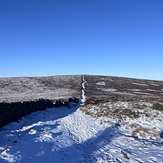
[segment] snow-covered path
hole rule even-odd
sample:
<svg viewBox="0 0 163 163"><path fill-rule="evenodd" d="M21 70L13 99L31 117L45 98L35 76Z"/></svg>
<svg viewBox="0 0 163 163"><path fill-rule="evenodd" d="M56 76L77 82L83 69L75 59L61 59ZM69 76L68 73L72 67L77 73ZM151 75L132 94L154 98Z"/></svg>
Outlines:
<svg viewBox="0 0 163 163"><path fill-rule="evenodd" d="M74 108L68 108L64 107L60 108L53 108L38 112L32 114L22 119L18 122L12 123L0 129L0 163L12 162L27 163L46 163L44 162L53 163L105 163L118 162L116 163L125 162L131 162L135 163L142 162L156 162L161 163L162 159L163 151L163 146L162 142L157 142L153 143L152 141L135 139L124 134L118 125L101 125L98 121L83 113L78 107Z"/></svg>

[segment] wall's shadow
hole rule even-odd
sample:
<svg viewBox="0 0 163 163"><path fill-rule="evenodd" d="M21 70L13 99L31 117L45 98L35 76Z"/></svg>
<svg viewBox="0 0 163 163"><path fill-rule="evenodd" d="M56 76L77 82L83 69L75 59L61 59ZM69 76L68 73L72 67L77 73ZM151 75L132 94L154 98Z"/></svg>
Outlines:
<svg viewBox="0 0 163 163"><path fill-rule="evenodd" d="M45 99L39 99L35 101L18 102L8 103L2 102L4 103L0 103L0 127L4 126L9 123L12 122L14 122L20 119L21 118L31 114L32 113L38 111L46 110L47 108L58 107L56 108L63 107L76 107L81 103L79 99L74 98L70 98L66 100L58 100L54 103L53 101Z"/></svg>
<svg viewBox="0 0 163 163"><path fill-rule="evenodd" d="M58 142L60 143L55 142L55 139L58 135L59 137L63 136L61 132L53 134L51 138L43 140L39 140L34 139L33 146L37 152L37 154L36 153L32 155L33 154L29 152L27 154L24 149L24 153L22 153L22 157L24 154L25 158L22 161L22 163L28 163L29 161L32 163L38 162L41 163L49 162L50 163L94 163L96 159L94 155L94 152L96 152L96 156L101 153L100 149L104 149L105 145L107 145L111 143L112 139L116 137L117 136L119 131L117 127L113 126L106 129L97 135L96 135L92 138L87 140L87 141L80 143L78 143L74 141L70 143L72 145L68 146L70 140L67 140L67 142ZM111 161L111 157L107 159ZM27 144L27 149L29 148ZM66 145L67 143L67 147L65 147ZM39 151L40 153L39 155L38 153ZM109 152L107 151L106 151L104 152ZM66 143L64 144L61 143Z"/></svg>

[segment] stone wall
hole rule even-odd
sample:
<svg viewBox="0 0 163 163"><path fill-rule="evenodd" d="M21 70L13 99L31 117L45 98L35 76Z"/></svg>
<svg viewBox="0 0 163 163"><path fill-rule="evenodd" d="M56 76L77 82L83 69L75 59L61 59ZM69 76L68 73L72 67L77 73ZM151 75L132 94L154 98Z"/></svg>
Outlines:
<svg viewBox="0 0 163 163"><path fill-rule="evenodd" d="M11 122L17 121L18 120L22 117L26 116L33 112L41 110L45 110L46 108L59 107L64 106L71 107L71 104L76 105L79 103L79 100L74 98L74 99L71 98L66 101L60 100L58 100L54 103L50 100L41 99L33 101L24 102L20 102L4 103L6 102L0 103L0 127L5 125Z"/></svg>

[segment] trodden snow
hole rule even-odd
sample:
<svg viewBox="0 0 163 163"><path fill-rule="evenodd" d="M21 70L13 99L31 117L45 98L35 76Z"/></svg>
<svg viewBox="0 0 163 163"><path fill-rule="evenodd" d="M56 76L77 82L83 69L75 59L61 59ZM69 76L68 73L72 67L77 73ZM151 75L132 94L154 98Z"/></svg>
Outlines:
<svg viewBox="0 0 163 163"><path fill-rule="evenodd" d="M14 122L1 128L0 133L0 163L11 163L15 162L24 163L95 163L114 163L112 162L121 163L143 163L154 162L163 163L163 144L160 140L156 141L148 139L140 139L129 136L126 132L117 122L110 124L101 124L99 120L91 117L83 113L79 105L72 108L63 107L57 108L51 108L44 111L39 111L21 119L17 122Z"/></svg>

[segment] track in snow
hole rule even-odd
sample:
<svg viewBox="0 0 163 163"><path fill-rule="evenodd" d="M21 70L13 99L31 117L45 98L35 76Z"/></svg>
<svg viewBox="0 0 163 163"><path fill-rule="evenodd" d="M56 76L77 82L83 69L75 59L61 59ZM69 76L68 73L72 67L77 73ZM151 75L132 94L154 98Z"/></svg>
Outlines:
<svg viewBox="0 0 163 163"><path fill-rule="evenodd" d="M154 142L147 140L143 140L135 139L124 134L119 125L115 124L110 126L106 125L101 125L97 120L90 117L82 112L78 107L80 106L70 109L65 107L59 108L52 108L47 110L34 113L24 118L18 122L12 123L8 125L1 129L0 134L0 163L12 162L27 163L37 163L35 162L44 163L46 162L51 163L90 163L127 162L156 162L161 163L162 159L163 151L162 142Z"/></svg>

